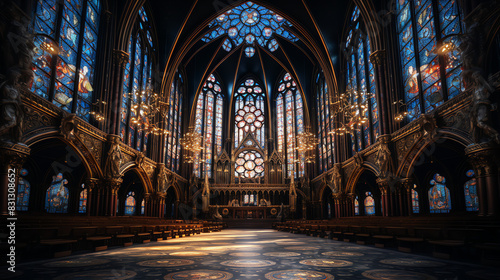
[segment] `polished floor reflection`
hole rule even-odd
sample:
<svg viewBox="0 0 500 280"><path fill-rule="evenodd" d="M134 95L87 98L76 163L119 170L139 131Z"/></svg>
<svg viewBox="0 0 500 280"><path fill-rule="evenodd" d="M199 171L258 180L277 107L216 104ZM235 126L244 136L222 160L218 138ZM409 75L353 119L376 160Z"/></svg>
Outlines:
<svg viewBox="0 0 500 280"><path fill-rule="evenodd" d="M19 265L16 279L72 279L209 279L387 279L500 279L500 271L494 268L437 259L366 246L270 230L239 230L233 229L220 232L168 240L124 248L113 248L106 251L73 256L65 258L35 262ZM3 274L0 279L6 279L7 275Z"/></svg>

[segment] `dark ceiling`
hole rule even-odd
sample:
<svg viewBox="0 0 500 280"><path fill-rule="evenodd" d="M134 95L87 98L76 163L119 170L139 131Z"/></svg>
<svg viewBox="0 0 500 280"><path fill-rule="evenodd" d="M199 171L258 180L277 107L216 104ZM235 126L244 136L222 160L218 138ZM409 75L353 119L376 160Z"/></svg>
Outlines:
<svg viewBox="0 0 500 280"><path fill-rule="evenodd" d="M198 41L184 54L181 64L187 74L188 92L191 101L205 78L212 72L216 73L220 78L222 83L231 95L235 83L242 79L245 75L252 74L262 81L268 84L268 92L274 92L277 81L285 69L290 72L298 79L308 102L311 102L310 98L313 86L313 72L320 67L317 57L303 40L293 43L283 38L279 39L280 48L272 53L260 47L253 58L247 58L242 52L242 47L238 48L229 53L219 48L224 38L220 37L208 43ZM217 16L230 8L246 2L230 0L170 1L150 0L148 2L153 13L159 44L159 55L160 69L164 69L170 56L179 55L181 46L190 40L192 35L200 28L204 28L200 35L209 30L208 23ZM292 22L293 28L299 25L315 44L322 47L326 57L331 59L336 76L340 74L339 58L339 47L346 18L345 17L352 1L344 0L329 1L325 0L290 0L284 1L253 1L281 15Z"/></svg>

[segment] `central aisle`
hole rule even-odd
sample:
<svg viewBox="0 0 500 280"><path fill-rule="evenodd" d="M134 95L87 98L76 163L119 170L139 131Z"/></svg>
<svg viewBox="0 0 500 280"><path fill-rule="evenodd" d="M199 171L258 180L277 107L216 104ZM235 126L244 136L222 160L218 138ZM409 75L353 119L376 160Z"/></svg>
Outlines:
<svg viewBox="0 0 500 280"><path fill-rule="evenodd" d="M242 230L226 230L216 233L205 234L124 248L119 248L97 253L90 253L61 259L25 264L18 267L22 274L19 279L100 279L210 279L214 280L225 279L410 279L497 279L492 268L440 260L383 249L370 247L271 230Z"/></svg>

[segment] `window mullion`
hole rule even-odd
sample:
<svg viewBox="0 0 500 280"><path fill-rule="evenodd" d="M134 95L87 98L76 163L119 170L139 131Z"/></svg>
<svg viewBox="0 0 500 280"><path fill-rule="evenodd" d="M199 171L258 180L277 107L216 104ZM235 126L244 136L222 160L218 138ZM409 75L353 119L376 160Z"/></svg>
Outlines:
<svg viewBox="0 0 500 280"><path fill-rule="evenodd" d="M425 113L425 108L423 94L423 89L420 72L420 65L421 65L420 61L418 43L419 42L417 29L416 14L414 3L414 1L409 1L410 15L412 27L413 34L414 54L415 61L416 67L415 71L419 72L418 73L417 84L418 82L419 92L418 94L419 98L419 103L422 115L423 114Z"/></svg>
<svg viewBox="0 0 500 280"><path fill-rule="evenodd" d="M48 92L48 100L52 103L54 99L55 93L55 87L56 75L57 75L56 71L57 61L60 59L58 54L54 54L53 56L52 54L50 84ZM57 12L57 16L55 28L55 34L53 39L55 40L58 46L60 46L61 40L60 36L61 32L60 31L63 18L64 3L62 2L58 2L57 8L58 8Z"/></svg>
<svg viewBox="0 0 500 280"><path fill-rule="evenodd" d="M75 75L73 95L72 113L76 112L78 100L80 99L79 92L80 69L81 67L82 52L85 29L86 17L87 13L86 12L88 3L84 0L81 13L80 22L80 30L78 30L79 36L78 41L77 54L77 58L75 71Z"/></svg>

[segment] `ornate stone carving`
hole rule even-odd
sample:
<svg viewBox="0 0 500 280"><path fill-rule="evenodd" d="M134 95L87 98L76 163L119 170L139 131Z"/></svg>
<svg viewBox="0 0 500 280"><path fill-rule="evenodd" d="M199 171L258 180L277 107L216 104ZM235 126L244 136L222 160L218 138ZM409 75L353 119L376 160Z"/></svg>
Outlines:
<svg viewBox="0 0 500 280"><path fill-rule="evenodd" d="M471 119L473 123L474 132L473 135L476 143L482 143L494 140L498 144L500 144L500 135L496 129L491 126L491 111L497 110L497 104L493 104L490 100L490 95L495 92L495 88L500 82L499 80L500 72L489 77L489 81L486 80L479 71L475 71L471 76L469 87L473 93L473 103Z"/></svg>
<svg viewBox="0 0 500 280"><path fill-rule="evenodd" d="M120 50L115 50L117 49L113 50L113 58L116 64L117 63L121 68L125 68L125 67L129 60L129 55L127 52Z"/></svg>
<svg viewBox="0 0 500 280"><path fill-rule="evenodd" d="M386 57L386 51L384 50L377 50L370 55L370 62L374 65L381 65L385 63Z"/></svg>
<svg viewBox="0 0 500 280"><path fill-rule="evenodd" d="M5 172L8 171L3 169L7 167L14 168L19 171L30 153L30 148L23 144L4 143L0 143L0 158L3 160L0 160L0 165Z"/></svg>
<svg viewBox="0 0 500 280"><path fill-rule="evenodd" d="M140 152L136 155L135 160L135 164L140 168L144 168L145 159L145 155L141 152Z"/></svg>
<svg viewBox="0 0 500 280"><path fill-rule="evenodd" d="M70 141L74 140L77 133L76 115L74 114L68 114L62 118L60 128L60 134L66 139Z"/></svg>
<svg viewBox="0 0 500 280"><path fill-rule="evenodd" d="M379 178L385 179L389 176L391 165L392 167L392 160L391 153L388 146L388 143L380 143L376 158L376 163L378 166L380 171Z"/></svg>
<svg viewBox="0 0 500 280"><path fill-rule="evenodd" d="M167 176L165 170L165 165L160 163L157 167L158 171L157 177L156 180L157 184L156 191L162 193L166 193L167 187Z"/></svg>
<svg viewBox="0 0 500 280"><path fill-rule="evenodd" d="M354 156L355 165L357 169L361 168L363 166L364 160L361 154L361 153L357 152Z"/></svg>
<svg viewBox="0 0 500 280"><path fill-rule="evenodd" d="M120 141L118 136L114 135L110 135L110 141L112 141L108 154L106 162L105 171L105 177L108 179L117 179L121 177L120 170L121 165L123 161L123 157L120 146Z"/></svg>
<svg viewBox="0 0 500 280"><path fill-rule="evenodd" d="M331 181L332 183L330 187L332 189L332 193L338 193L341 189L342 191L342 168L341 163L337 163L333 165L332 179Z"/></svg>
<svg viewBox="0 0 500 280"><path fill-rule="evenodd" d="M436 118L434 115L430 114L426 114L421 116L421 126L424 132L424 138L425 136L428 140L432 139L436 136L437 132L437 127L438 129Z"/></svg>
<svg viewBox="0 0 500 280"><path fill-rule="evenodd" d="M7 1L3 1L0 5L0 89L0 142L17 143L21 141L24 112L21 100L21 88L24 87L33 80L32 62L34 45L31 35L27 29L29 22L16 7Z"/></svg>
<svg viewBox="0 0 500 280"><path fill-rule="evenodd" d="M474 168L475 172L478 177L490 175L497 173L498 169L498 165L500 162L498 159L500 154L500 150L499 147L490 143L482 143L466 147L465 152L468 158L468 160Z"/></svg>

